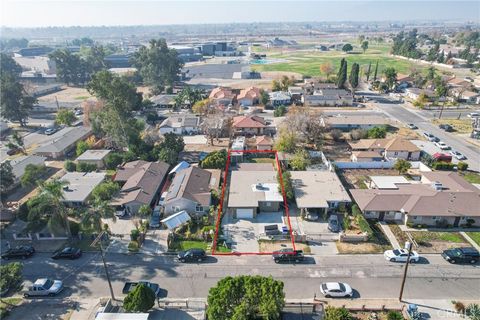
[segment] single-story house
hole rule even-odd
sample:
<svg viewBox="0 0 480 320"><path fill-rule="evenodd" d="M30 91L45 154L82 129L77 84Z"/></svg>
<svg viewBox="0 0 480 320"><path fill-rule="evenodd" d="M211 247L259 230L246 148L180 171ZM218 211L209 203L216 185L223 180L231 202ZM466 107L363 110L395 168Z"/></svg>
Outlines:
<svg viewBox="0 0 480 320"><path fill-rule="evenodd" d="M200 129L200 118L194 115L188 114L180 114L178 115L170 116L161 123L159 127L160 134L172 133L179 134L179 135L184 134L190 134L197 133Z"/></svg>
<svg viewBox="0 0 480 320"><path fill-rule="evenodd" d="M292 99L293 100L295 100L300 101L302 96L304 92L302 87L298 86L291 86L289 87L288 88L288 92Z"/></svg>
<svg viewBox="0 0 480 320"><path fill-rule="evenodd" d="M238 219L252 219L262 212L276 212L281 210L280 205L283 201L283 197L279 189L279 185L277 179L277 174L272 165L271 170L256 170L248 171L244 170L236 171L232 171L229 187L228 200L228 210Z"/></svg>
<svg viewBox="0 0 480 320"><path fill-rule="evenodd" d="M352 154L350 158L352 162L363 162L380 161L384 160L383 155L375 151L352 151Z"/></svg>
<svg viewBox="0 0 480 320"><path fill-rule="evenodd" d="M237 101L242 107L251 106L258 104L260 100L261 92L260 94L260 89L256 87L250 87L245 89L241 90L239 95L237 95Z"/></svg>
<svg viewBox="0 0 480 320"><path fill-rule="evenodd" d="M453 96L454 96L460 101L468 103L477 103L477 100L480 95L479 93L467 90L457 89L452 89L451 91Z"/></svg>
<svg viewBox="0 0 480 320"><path fill-rule="evenodd" d="M370 129L375 127L389 125L390 121L386 118L379 116L338 116L324 117L320 118L321 125L334 129L338 129L348 131L355 129Z"/></svg>
<svg viewBox="0 0 480 320"><path fill-rule="evenodd" d="M160 94L162 95L158 95L148 98L152 102L153 106L160 108L173 108L175 105L175 99L176 95L174 94Z"/></svg>
<svg viewBox="0 0 480 320"><path fill-rule="evenodd" d="M294 191L296 204L299 209L310 212L315 212L321 214L326 214L342 205L349 204L351 200L347 192L343 186L335 172L328 171L291 171L291 180Z"/></svg>
<svg viewBox="0 0 480 320"><path fill-rule="evenodd" d="M310 106L314 107L323 106L348 106L353 104L353 95L348 91L344 89L329 89L322 89L315 91L310 95L306 95L302 96L302 101L305 106Z"/></svg>
<svg viewBox="0 0 480 320"><path fill-rule="evenodd" d="M208 170L197 167L190 167L177 173L168 189L168 192L165 201L163 210L165 217L184 210L192 216L199 216L208 214L212 200L211 190L217 190L220 183L220 177L221 171L217 169L210 169Z"/></svg>
<svg viewBox="0 0 480 320"><path fill-rule="evenodd" d="M261 117L253 115L248 116L237 116L233 118L232 126L236 135L262 135L266 126L265 120Z"/></svg>
<svg viewBox="0 0 480 320"><path fill-rule="evenodd" d="M274 145L273 140L270 136L263 135L261 136L257 136L255 139L255 143L257 151L258 150L272 150L273 146Z"/></svg>
<svg viewBox="0 0 480 320"><path fill-rule="evenodd" d="M168 193L165 199L164 208L164 215L168 216L181 211L185 211L192 216L201 216L209 213L211 202L211 190L217 190L220 182L220 170L216 169L203 169L196 166L192 166L177 173L173 179L171 184L168 189Z"/></svg>
<svg viewBox="0 0 480 320"><path fill-rule="evenodd" d="M165 183L168 172L170 166L164 162L149 162L141 160L137 160L125 164L118 168L114 178L115 182L124 183L119 193L112 200L110 204L120 210L125 210L130 214L137 213L139 208L143 205L152 205L157 199L162 187Z"/></svg>
<svg viewBox="0 0 480 320"><path fill-rule="evenodd" d="M370 219L387 220L395 220L406 224L428 226L437 226L448 225L456 227L469 224L480 227L480 190L465 180L455 172L445 172L436 171L432 172L423 172L421 182L408 184L400 183L391 183L385 188L365 189L350 189L353 198L366 218Z"/></svg>
<svg viewBox="0 0 480 320"><path fill-rule="evenodd" d="M209 94L209 99L216 103L218 105L222 105L226 106L233 105L234 99L235 99L235 95L232 91L231 89L223 87L217 87L211 91L210 96Z"/></svg>
<svg viewBox="0 0 480 320"><path fill-rule="evenodd" d="M274 91L274 92L269 93L270 103L274 106L280 106L282 105L287 106L291 104L291 97L289 93L287 92L278 91Z"/></svg>
<svg viewBox="0 0 480 320"><path fill-rule="evenodd" d="M421 94L425 94L429 101L432 101L437 98L437 96L434 90L428 89L422 89L413 87L411 88L407 88L405 91L407 97L413 100L417 100L420 96Z"/></svg>
<svg viewBox="0 0 480 320"><path fill-rule="evenodd" d="M12 188L16 186L20 181L21 177L24 175L26 167L31 164L34 165L39 165L44 166L45 164L46 157L34 155L28 155L26 156L21 156L14 159L10 160L10 164L12 167L12 172L15 178L14 177L14 182L12 186L11 185Z"/></svg>
<svg viewBox="0 0 480 320"><path fill-rule="evenodd" d="M104 160L105 160L106 156L111 152L111 150L105 149L100 149L96 150L87 150L76 159L78 163L82 163L93 164L97 166L97 168L104 168L105 164Z"/></svg>
<svg viewBox="0 0 480 320"><path fill-rule="evenodd" d="M80 172L67 172L60 180L68 183L63 187L63 198L61 201L67 206L72 207L76 207L86 205L90 195L94 188L105 180L106 172L90 172L86 173Z"/></svg>
<svg viewBox="0 0 480 320"><path fill-rule="evenodd" d="M84 140L91 136L92 132L91 127L71 127L65 128L55 134L56 138L45 145L39 147L34 150L33 153L40 156L44 156L48 158L58 159L64 156L76 147L76 143L81 140Z"/></svg>
<svg viewBox="0 0 480 320"><path fill-rule="evenodd" d="M357 141L349 142L349 144L353 152L363 151L366 152L375 152L379 155L383 156L386 159L401 159L413 161L419 161L421 150L414 144L408 140L398 137L390 139L362 139ZM362 153L364 154L356 154L355 156L358 160L359 156L366 158L368 156L374 157L373 154ZM352 157L354 156L352 152Z"/></svg>
<svg viewBox="0 0 480 320"><path fill-rule="evenodd" d="M471 87L472 87L472 83L464 79L454 77L456 78L452 78L447 82L448 86L455 88L463 88L467 89Z"/></svg>

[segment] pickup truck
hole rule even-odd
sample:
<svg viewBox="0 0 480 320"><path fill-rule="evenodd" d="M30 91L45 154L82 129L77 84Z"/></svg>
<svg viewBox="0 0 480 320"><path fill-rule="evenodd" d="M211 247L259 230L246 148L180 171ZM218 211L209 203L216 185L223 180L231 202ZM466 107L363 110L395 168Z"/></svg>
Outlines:
<svg viewBox="0 0 480 320"><path fill-rule="evenodd" d="M41 278L43 279L38 279L29 287L27 291L24 292L24 297L39 296L53 296L59 293L64 289L62 281L58 280L53 280L45 278Z"/></svg>
<svg viewBox="0 0 480 320"><path fill-rule="evenodd" d="M160 292L160 288L158 284L153 283L143 280L142 281L134 282L126 282L123 288L122 292L123 294L127 294L131 291L139 284L143 284L145 285L152 290L155 294L155 296L159 296Z"/></svg>

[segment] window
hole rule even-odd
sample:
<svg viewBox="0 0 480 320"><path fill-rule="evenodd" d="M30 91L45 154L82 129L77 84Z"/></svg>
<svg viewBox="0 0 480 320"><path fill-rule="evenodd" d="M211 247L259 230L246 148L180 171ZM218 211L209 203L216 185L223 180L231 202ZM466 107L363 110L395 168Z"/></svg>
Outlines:
<svg viewBox="0 0 480 320"><path fill-rule="evenodd" d="M432 220L435 220L433 221L438 220L438 217L436 216L432 216Z"/></svg>
<svg viewBox="0 0 480 320"><path fill-rule="evenodd" d="M271 205L271 202L267 202L264 204L268 207L272 206Z"/></svg>
<svg viewBox="0 0 480 320"><path fill-rule="evenodd" d="M195 210L197 211L195 212L203 212L204 210L202 205L197 203L196 206Z"/></svg>
<svg viewBox="0 0 480 320"><path fill-rule="evenodd" d="M175 212L179 212L180 211L180 207L176 206L172 206L172 210Z"/></svg>

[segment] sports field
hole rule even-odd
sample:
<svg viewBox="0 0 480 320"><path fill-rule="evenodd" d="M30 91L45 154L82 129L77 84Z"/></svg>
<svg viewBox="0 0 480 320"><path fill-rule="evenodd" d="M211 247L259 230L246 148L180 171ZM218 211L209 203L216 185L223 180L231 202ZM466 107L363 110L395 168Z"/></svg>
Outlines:
<svg viewBox="0 0 480 320"><path fill-rule="evenodd" d="M334 68L334 74L337 72L341 59L346 58L349 70L354 62L360 64L361 70L371 62L372 64L372 74L377 60L379 64L378 76L380 76L384 68L391 67L396 69L398 73L409 74L413 66L418 70L424 69L425 65L418 64L408 61L392 57L388 54L389 46L385 45L374 45L364 53L356 47L353 53L347 54L341 51L335 51L333 50L324 52L312 50L284 50L276 48L266 51L267 57L273 59L283 59L288 61L261 65L252 65L252 68L257 71L288 71L300 73L306 76L325 76L320 70L320 65L326 62L330 62Z"/></svg>

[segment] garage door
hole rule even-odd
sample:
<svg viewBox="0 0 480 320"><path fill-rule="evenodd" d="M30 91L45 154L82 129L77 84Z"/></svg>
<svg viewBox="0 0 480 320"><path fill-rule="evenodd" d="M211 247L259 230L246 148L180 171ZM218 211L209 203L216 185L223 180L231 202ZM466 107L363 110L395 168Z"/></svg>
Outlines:
<svg viewBox="0 0 480 320"><path fill-rule="evenodd" d="M254 209L252 208L246 209L242 209L238 208L237 210L236 208L236 215L237 219L253 219L254 211Z"/></svg>

